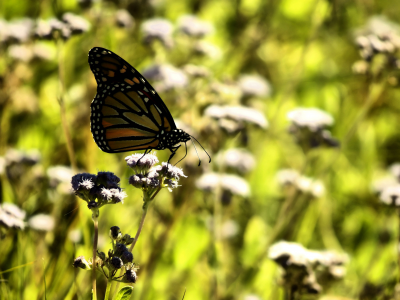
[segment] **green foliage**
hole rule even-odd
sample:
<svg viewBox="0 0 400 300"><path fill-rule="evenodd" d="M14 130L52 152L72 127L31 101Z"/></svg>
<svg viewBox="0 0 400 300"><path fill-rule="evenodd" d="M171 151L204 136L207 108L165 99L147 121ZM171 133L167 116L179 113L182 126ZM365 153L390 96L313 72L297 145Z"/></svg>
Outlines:
<svg viewBox="0 0 400 300"><path fill-rule="evenodd" d="M141 72L153 65L171 65L188 78L187 85L164 90L165 78L148 78L181 126L196 138L213 157L211 165L201 148L197 147L202 162L200 168L193 144L188 143L188 156L178 165L189 178L180 178L179 188L159 192L149 207L142 233L132 253L137 271L137 282L116 292L115 282L110 291L116 299L180 299L186 289L185 299L253 300L258 299L289 299L289 289L282 280L282 268L267 257L270 246L281 240L301 243L306 249L333 250L350 256L343 279L323 284L319 296L295 295L300 299L393 299L399 274L398 257L398 215L395 208L383 205L373 187L376 180L387 176L396 183L388 168L400 160L399 114L400 110L400 50L363 52L354 42L359 30L378 14L392 21L399 21L400 7L389 0L369 1L284 0L280 1L254 0L105 1L46 0L42 1L0 1L0 204L13 203L26 213L7 227L0 209L0 299L88 299L91 295L91 272L72 268L73 260L81 255L90 261L94 233L91 215L86 203L71 193L70 178L77 173L109 171L121 178L120 186L128 196L123 203L103 207L99 217L99 252L112 248L107 236L110 226L119 226L123 232L134 236L141 218L143 194L127 182L133 171L127 167L124 158L133 153L107 154L97 148L90 131L90 104L96 93L96 83L87 63L88 50L96 46L108 48L122 57ZM30 19L29 31L35 32L40 21L56 18L61 21L69 11L89 22L90 27L70 36L57 29L47 38L32 34L25 40L21 37L22 27L13 30L3 24L17 24L22 17ZM299 129L295 138L287 114L298 107L316 107L333 116L334 123L325 127L332 139L304 128ZM269 122L268 129L256 124L254 114L246 119L236 117L216 118L206 114L211 105L222 107L240 105L262 113ZM161 39L145 43L144 22L156 18L164 18L173 24L172 45ZM188 35L179 30L180 18L189 13L212 25L213 31L202 36ZM244 149L254 158L254 166L245 172L237 166L241 162L248 168L250 162L242 157L236 165L233 158L224 163L219 153L236 148ZM248 94L240 82L244 75L255 75L268 82L268 92ZM280 184L276 174L283 169L297 170L299 183ZM235 175L249 185L249 192L240 193L237 181L222 182L223 174ZM133 18L133 26L118 26L116 21L122 8ZM107 282L98 272L98 299L104 299ZM212 172L215 180L199 188L199 178ZM190 75L188 64L202 67L202 75ZM160 161L168 160L169 150L156 152ZM173 165L186 154L182 146L172 161ZM44 224L35 224L32 217L45 214ZM324 192L313 190L317 182L322 184ZM336 141L341 142L339 147L328 146Z"/></svg>
<svg viewBox="0 0 400 300"><path fill-rule="evenodd" d="M118 300L128 300L130 299L133 292L133 287L127 286L122 288L121 288L117 294L115 299Z"/></svg>

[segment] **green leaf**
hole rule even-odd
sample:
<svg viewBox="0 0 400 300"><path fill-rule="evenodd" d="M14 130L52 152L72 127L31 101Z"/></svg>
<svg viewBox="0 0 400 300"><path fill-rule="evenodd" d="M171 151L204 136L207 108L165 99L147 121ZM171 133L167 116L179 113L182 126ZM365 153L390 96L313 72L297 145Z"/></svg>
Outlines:
<svg viewBox="0 0 400 300"><path fill-rule="evenodd" d="M115 300L126 300L130 299L133 292L133 287L129 286L126 286L119 290L119 291L117 295L116 296Z"/></svg>

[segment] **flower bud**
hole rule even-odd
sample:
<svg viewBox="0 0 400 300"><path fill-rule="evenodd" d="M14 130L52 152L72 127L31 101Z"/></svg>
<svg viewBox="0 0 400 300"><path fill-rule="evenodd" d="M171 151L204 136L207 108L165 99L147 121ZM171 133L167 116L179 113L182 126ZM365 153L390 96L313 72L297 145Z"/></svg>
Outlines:
<svg viewBox="0 0 400 300"><path fill-rule="evenodd" d="M84 256L78 256L74 261L73 266L76 268L80 268L86 270L91 270L91 268L89 264L85 259Z"/></svg>
<svg viewBox="0 0 400 300"><path fill-rule="evenodd" d="M123 278L122 277L122 282L127 283L135 283L137 279L137 276L135 271L131 269L132 270L127 270Z"/></svg>
<svg viewBox="0 0 400 300"><path fill-rule="evenodd" d="M123 261L118 257L113 257L111 260L111 265L116 269L120 269L123 265Z"/></svg>
<svg viewBox="0 0 400 300"><path fill-rule="evenodd" d="M115 245L114 254L116 256L121 256L126 250L127 252L127 248L124 244L118 243Z"/></svg>
<svg viewBox="0 0 400 300"><path fill-rule="evenodd" d="M128 234L125 234L120 240L120 242L126 245L129 245L133 243L134 240L135 239Z"/></svg>
<svg viewBox="0 0 400 300"><path fill-rule="evenodd" d="M133 260L133 254L131 252L127 251L126 251L122 253L121 258L124 264L129 263L127 262L132 262Z"/></svg>
<svg viewBox="0 0 400 300"><path fill-rule="evenodd" d="M106 260L106 256L104 252L98 252L97 250L97 253L98 257L104 261Z"/></svg>
<svg viewBox="0 0 400 300"><path fill-rule="evenodd" d="M110 230L109 235L111 239L115 241L116 240L122 236L120 228L118 226L114 226L110 228Z"/></svg>

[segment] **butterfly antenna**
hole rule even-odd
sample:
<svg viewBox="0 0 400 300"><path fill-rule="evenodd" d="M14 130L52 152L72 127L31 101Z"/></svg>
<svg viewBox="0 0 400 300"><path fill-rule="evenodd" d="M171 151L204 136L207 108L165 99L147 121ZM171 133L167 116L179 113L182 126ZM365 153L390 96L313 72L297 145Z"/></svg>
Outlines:
<svg viewBox="0 0 400 300"><path fill-rule="evenodd" d="M175 166L187 156L187 145L185 141L185 148L186 152L183 158L180 159L174 166Z"/></svg>
<svg viewBox="0 0 400 300"><path fill-rule="evenodd" d="M196 153L199 159L199 163L198 166L202 165L201 164L201 160L198 153L197 149L194 142L193 143L193 139L192 142L194 146ZM192 139L193 138L194 139L191 135L190 138Z"/></svg>
<svg viewBox="0 0 400 300"><path fill-rule="evenodd" d="M209 158L209 164L211 161L211 157L201 144L200 144L198 140L192 136L189 136L192 138L198 143L207 155ZM196 151L197 153L197 150Z"/></svg>

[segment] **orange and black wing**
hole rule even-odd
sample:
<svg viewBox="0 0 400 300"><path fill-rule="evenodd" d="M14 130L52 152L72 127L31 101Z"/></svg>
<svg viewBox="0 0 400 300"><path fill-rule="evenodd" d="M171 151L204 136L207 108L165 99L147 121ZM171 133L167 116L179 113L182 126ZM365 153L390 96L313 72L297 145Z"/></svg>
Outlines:
<svg viewBox="0 0 400 300"><path fill-rule="evenodd" d="M91 130L95 141L102 151L111 153L138 150L158 149L160 132L176 129L175 123L167 107L152 87L142 75L128 63L116 54L104 48L95 47L89 51L89 64L97 82L97 94L91 105Z"/></svg>

